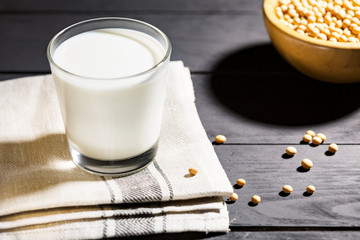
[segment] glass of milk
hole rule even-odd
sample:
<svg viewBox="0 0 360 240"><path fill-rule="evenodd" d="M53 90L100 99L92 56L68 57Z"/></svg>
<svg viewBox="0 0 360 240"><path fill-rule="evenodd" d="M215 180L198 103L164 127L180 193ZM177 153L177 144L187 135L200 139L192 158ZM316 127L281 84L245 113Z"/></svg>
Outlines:
<svg viewBox="0 0 360 240"><path fill-rule="evenodd" d="M165 34L157 28L144 22L132 19L111 17L87 20L73 25L66 28L53 37L48 46L47 54L55 84L70 150L74 163L88 172L100 175L122 176L138 171L146 167L155 157L157 150L164 102L167 73L171 51L171 43Z"/></svg>

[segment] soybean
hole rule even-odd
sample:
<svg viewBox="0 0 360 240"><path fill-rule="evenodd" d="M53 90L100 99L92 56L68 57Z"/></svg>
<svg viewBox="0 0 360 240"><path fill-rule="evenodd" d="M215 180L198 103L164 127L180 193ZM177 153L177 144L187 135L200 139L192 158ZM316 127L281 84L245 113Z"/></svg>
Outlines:
<svg viewBox="0 0 360 240"><path fill-rule="evenodd" d="M188 168L190 169L188 170L190 174L194 176L198 173L198 169L194 167L190 167L192 168Z"/></svg>
<svg viewBox="0 0 360 240"><path fill-rule="evenodd" d="M308 134L305 134L303 137L303 141L307 143L311 142L312 138L312 136Z"/></svg>
<svg viewBox="0 0 360 240"><path fill-rule="evenodd" d="M306 134L311 136L312 137L316 136L315 135L315 132L311 130L308 130L306 133Z"/></svg>
<svg viewBox="0 0 360 240"><path fill-rule="evenodd" d="M236 181L238 186L244 186L246 183L247 182L243 179L237 179L237 181Z"/></svg>
<svg viewBox="0 0 360 240"><path fill-rule="evenodd" d="M329 1L311 0L296 1L298 0L284 1L280 0L278 6L275 7L275 13L282 23L295 30L300 34L324 40L335 42L345 42L360 43L360 5L358 4L360 0L347 0L345 1L337 0ZM306 29L297 28L300 25L307 25Z"/></svg>
<svg viewBox="0 0 360 240"><path fill-rule="evenodd" d="M334 153L336 153L338 150L338 145L334 143L333 143L329 145L329 152Z"/></svg>
<svg viewBox="0 0 360 240"><path fill-rule="evenodd" d="M252 195L251 202L254 204L258 204L262 201L261 200L260 196L256 195L254 195L253 197Z"/></svg>
<svg viewBox="0 0 360 240"><path fill-rule="evenodd" d="M218 143L222 144L222 143L226 142L226 137L223 135L217 135L215 138L215 142Z"/></svg>
<svg viewBox="0 0 360 240"><path fill-rule="evenodd" d="M326 136L322 133L318 133L316 136L321 138L323 142L326 140Z"/></svg>
<svg viewBox="0 0 360 240"><path fill-rule="evenodd" d="M315 187L313 185L309 185L308 187L307 185L306 192L310 194L311 194L315 192Z"/></svg>
<svg viewBox="0 0 360 240"><path fill-rule="evenodd" d="M294 156L297 152L296 148L291 146L289 147L287 147L286 150L286 154L290 156Z"/></svg>
<svg viewBox="0 0 360 240"><path fill-rule="evenodd" d="M289 194L293 191L293 188L289 185L284 185L282 189L283 192Z"/></svg>
<svg viewBox="0 0 360 240"><path fill-rule="evenodd" d="M322 143L322 139L320 137L316 136L312 139L312 143L315 145L320 145Z"/></svg>
<svg viewBox="0 0 360 240"><path fill-rule="evenodd" d="M232 193L232 195L228 198L232 201L236 201L238 198L238 194L234 193Z"/></svg>
<svg viewBox="0 0 360 240"><path fill-rule="evenodd" d="M306 158L302 160L301 165L303 168L308 170L312 168L313 166L313 162L309 159Z"/></svg>

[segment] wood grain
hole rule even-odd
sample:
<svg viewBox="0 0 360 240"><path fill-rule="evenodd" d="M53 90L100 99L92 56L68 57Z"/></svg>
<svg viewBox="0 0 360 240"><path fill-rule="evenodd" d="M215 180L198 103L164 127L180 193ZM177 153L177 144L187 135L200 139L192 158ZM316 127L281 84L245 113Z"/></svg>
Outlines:
<svg viewBox="0 0 360 240"><path fill-rule="evenodd" d="M190 67L191 71L202 72L212 71L218 65L221 60L234 52L238 51L252 45L258 45L269 41L263 22L261 14L241 14L235 15L213 14L195 14L189 13L180 15L172 14L147 14L136 12L119 12L111 16L118 16L134 18L148 22L162 29L169 37L173 46L172 60L183 60L186 66ZM83 20L92 18L108 16L107 14L92 14L4 14L0 15L0 72L35 71L41 72L49 71L49 67L46 57L46 48L49 41L57 32L74 23Z"/></svg>
<svg viewBox="0 0 360 240"><path fill-rule="evenodd" d="M147 236L137 237L133 237L125 238L130 240L135 239L143 240L141 239L151 240L160 239L173 240L196 239L222 240L227 239L252 239L256 240L261 239L278 240L287 239L285 240L294 239L319 240L337 239L341 239L345 240L347 239L352 240L360 238L360 232L354 231L312 231L308 232L304 231L270 231L259 231L261 232L250 231L236 232L232 231L226 234L215 234L211 233L207 234L201 233L185 233L167 234ZM111 240L120 239L118 238L111 238Z"/></svg>
<svg viewBox="0 0 360 240"><path fill-rule="evenodd" d="M83 11L110 11L122 10L153 11L157 12L162 11L174 11L178 12L189 11L221 11L225 12L242 11L257 11L262 4L262 0L196 0L197 1L189 0L184 0L180 1L176 0L153 0L149 1L139 0L123 0L119 1L117 0L97 1L79 0L75 1L69 0L55 0L51 1L45 0L34 0L30 1L26 0L3 0L0 4L0 11L48 11L46 12L54 11L68 11L72 12Z"/></svg>
<svg viewBox="0 0 360 240"><path fill-rule="evenodd" d="M194 84L196 99L196 103L200 117L210 139L214 139L215 135L222 134L227 137L227 143L281 143L299 144L308 128L318 132L322 132L328 137L327 142L346 143L360 143L360 94L360 84L342 85L337 85L325 83L308 78L296 72L288 72L288 74L275 73L267 75L258 72L254 69L252 73L244 74L240 73L207 75L193 74L192 77Z"/></svg>
<svg viewBox="0 0 360 240"><path fill-rule="evenodd" d="M231 182L235 185L237 177L246 179L246 185L240 189L234 188L235 192L239 194L239 198L234 204L228 204L232 226L360 226L360 220L360 163L359 159L360 145L339 145L339 151L334 155L328 155L327 150L328 145L322 145L315 147L306 144L296 146L298 152L293 158L288 158L284 155L287 145L225 145L215 146L216 152ZM300 167L303 158L310 158L314 164L313 168L305 173ZM289 196L281 196L282 186L288 184L295 189ZM256 194L262 198L262 202L257 206L248 205L251 197ZM316 186L316 192L309 197L304 193L308 185Z"/></svg>
<svg viewBox="0 0 360 240"><path fill-rule="evenodd" d="M45 0L2 0L0 6L0 80L49 73L49 68L46 56L46 48L51 37L66 26L85 19L108 16L119 16L140 19L161 28L170 38L173 46L172 60L181 60L191 69L198 111L209 138L213 139L218 134L225 134L228 140L224 145L214 145L216 152L230 180L234 185L237 178L244 178L247 182L243 188L234 187L234 191L239 194L239 201L227 205L230 212L231 233L225 234L188 233L147 236L128 239L321 239L360 239L360 233L360 134L360 84L334 85L315 81L298 73L283 60L272 46L263 23L261 7L263 0L182 0L156 0L152 1L134 0L85 1L62 0L49 1ZM303 133L309 129L325 133L328 137L326 144L316 147L300 143ZM310 171L304 172L299 168L301 159L306 157L312 159L315 165ZM284 154L287 145L294 145L299 151L293 158L286 158ZM330 156L326 151L330 142L340 143L338 153ZM262 196L262 201L258 206L249 205L250 197L255 194ZM293 186L294 192L287 196L281 194L281 187L286 184ZM316 192L310 196L303 193L308 184L315 184Z"/></svg>
<svg viewBox="0 0 360 240"><path fill-rule="evenodd" d="M336 85L324 83L298 76L290 80L280 75L272 79L270 84L265 83L270 80L254 73L250 80L248 75L221 75L196 74L192 75L196 98L196 103L200 118L209 138L213 140L217 134L224 134L227 138L226 144L290 144L299 145L306 130L311 129L317 132L323 132L327 137L327 144L334 142L340 144L360 144L360 123L360 105L359 84L345 85ZM301 97L311 98L314 92L327 92L323 100L314 103L310 101L304 102ZM0 74L0 81L24 76L29 76L34 74L16 73L18 74ZM281 93L286 90L288 81L292 81L292 86L296 85L297 91L290 91L286 97ZM225 96L231 97L232 105L228 106L229 100L224 101L221 97L217 95L216 91L222 91ZM213 81L221 81L223 90L215 90ZM277 109L270 109L271 104L276 105ZM273 121L283 121L282 124L274 124ZM288 114L288 109L296 109ZM260 112L267 115L254 115ZM300 121L305 121L302 125ZM308 92L309 87L312 91ZM258 81L253 83L250 81Z"/></svg>

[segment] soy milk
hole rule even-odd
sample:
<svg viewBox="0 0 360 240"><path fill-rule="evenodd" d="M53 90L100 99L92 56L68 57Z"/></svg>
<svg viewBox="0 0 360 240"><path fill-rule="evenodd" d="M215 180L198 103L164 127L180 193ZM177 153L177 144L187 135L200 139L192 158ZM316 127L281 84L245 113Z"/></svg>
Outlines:
<svg viewBox="0 0 360 240"><path fill-rule="evenodd" d="M61 110L69 142L74 149L88 157L100 160L119 160L136 156L146 151L156 144L159 137L161 118L165 92L166 68L156 72L150 70L162 60L165 54L165 50L157 40L146 34L134 30L109 28L81 33L66 40L58 46L54 53L54 61L64 72L52 66L52 72L54 77Z"/></svg>

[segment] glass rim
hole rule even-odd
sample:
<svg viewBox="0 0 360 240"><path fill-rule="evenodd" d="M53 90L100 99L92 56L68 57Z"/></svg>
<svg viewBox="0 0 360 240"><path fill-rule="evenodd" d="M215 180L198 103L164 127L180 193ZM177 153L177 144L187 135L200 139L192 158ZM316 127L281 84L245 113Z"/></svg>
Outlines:
<svg viewBox="0 0 360 240"><path fill-rule="evenodd" d="M62 71L75 77L84 78L92 80L119 80L124 79L141 76L155 70L165 63L170 56L172 48L171 43L169 39L165 33L158 28L150 24L143 21L129 18L119 17L104 17L100 18L94 18L78 22L71 25L63 29L54 36L50 41L47 47L47 57L49 62L57 68ZM82 24L87 23L101 21L103 20L118 20L137 23L145 26L153 30L157 33L164 39L167 46L166 51L162 59L158 62L152 67L141 72L134 74L126 76L116 77L106 78L108 77L91 77L73 73L59 66L55 61L52 56L51 51L51 47L56 39L61 35L68 30L78 26Z"/></svg>

